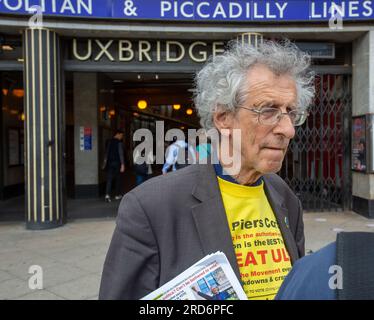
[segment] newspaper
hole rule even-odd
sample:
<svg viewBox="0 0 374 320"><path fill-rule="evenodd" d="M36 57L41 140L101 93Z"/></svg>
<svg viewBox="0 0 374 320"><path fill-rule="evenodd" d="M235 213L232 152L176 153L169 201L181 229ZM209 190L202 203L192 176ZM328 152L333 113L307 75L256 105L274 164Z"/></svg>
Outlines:
<svg viewBox="0 0 374 320"><path fill-rule="evenodd" d="M247 300L247 297L228 260L225 254L221 252L216 252L205 257L199 261L182 273L158 289L141 299L142 300Z"/></svg>

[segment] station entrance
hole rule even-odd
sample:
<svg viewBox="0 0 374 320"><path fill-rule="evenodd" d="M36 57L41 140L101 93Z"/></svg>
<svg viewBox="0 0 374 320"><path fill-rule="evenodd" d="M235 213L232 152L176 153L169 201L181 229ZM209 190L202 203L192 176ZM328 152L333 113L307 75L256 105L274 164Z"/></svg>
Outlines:
<svg viewBox="0 0 374 320"><path fill-rule="evenodd" d="M90 196L102 197L106 181L105 170L101 169L104 159L106 144L117 129L124 132L124 144L126 171L122 178L123 193L131 190L135 185L135 174L133 166L133 150L139 142L133 140L134 133L139 129L148 129L156 138L156 123L161 121L166 133L169 129L177 128L187 133L188 129L199 129L199 120L193 104L193 74L178 74L132 73L128 74L120 73L71 73L66 75L66 100L67 120L66 141L66 171L68 195L75 198ZM81 143L84 132L91 132L93 136L97 133L97 140L93 139L88 145L82 147ZM155 164L152 169L154 175L161 174L162 165ZM92 93L96 88L96 94Z"/></svg>

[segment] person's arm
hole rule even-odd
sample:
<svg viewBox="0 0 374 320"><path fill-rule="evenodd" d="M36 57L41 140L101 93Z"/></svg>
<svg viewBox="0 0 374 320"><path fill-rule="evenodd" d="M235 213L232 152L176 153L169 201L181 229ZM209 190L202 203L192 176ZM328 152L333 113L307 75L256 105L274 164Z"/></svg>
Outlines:
<svg viewBox="0 0 374 320"><path fill-rule="evenodd" d="M210 295L204 294L205 293L199 291L194 287L192 287L192 290L198 295L204 299L209 300L214 300L213 296L208 296Z"/></svg>
<svg viewBox="0 0 374 320"><path fill-rule="evenodd" d="M165 163L162 169L162 173L165 174L167 173L171 165L172 164L170 164L166 162Z"/></svg>
<svg viewBox="0 0 374 320"><path fill-rule="evenodd" d="M124 153L123 143L119 142L121 143L118 143L118 150L121 164L121 168L120 170L122 174L125 170L125 166Z"/></svg>
<svg viewBox="0 0 374 320"><path fill-rule="evenodd" d="M154 233L153 232L148 218L135 194L131 191L123 199L119 208L115 231L107 254L102 275L99 299L104 300L132 300L141 298L158 288L159 284L159 254Z"/></svg>
<svg viewBox="0 0 374 320"><path fill-rule="evenodd" d="M148 155L147 163L148 165L148 175L152 175L153 174L152 165L154 161L154 158L153 153L150 152Z"/></svg>
<svg viewBox="0 0 374 320"><path fill-rule="evenodd" d="M196 156L196 152L192 146L190 144L189 146L189 151L192 157L192 162L193 160L192 164L196 164L197 162Z"/></svg>
<svg viewBox="0 0 374 320"><path fill-rule="evenodd" d="M109 144L109 140L106 140L105 145L105 149L103 161L102 168L103 170L107 167L108 153Z"/></svg>
<svg viewBox="0 0 374 320"><path fill-rule="evenodd" d="M168 149L167 154L165 161L165 163L162 169L162 173L165 174L166 174L171 166L175 164L177 152L174 152L177 150L175 145L171 145Z"/></svg>

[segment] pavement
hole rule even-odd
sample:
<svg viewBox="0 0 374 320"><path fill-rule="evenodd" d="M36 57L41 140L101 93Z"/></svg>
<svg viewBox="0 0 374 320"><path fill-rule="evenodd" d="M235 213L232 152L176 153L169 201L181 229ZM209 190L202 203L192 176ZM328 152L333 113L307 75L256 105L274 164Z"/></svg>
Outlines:
<svg viewBox="0 0 374 320"><path fill-rule="evenodd" d="M118 207L119 201L113 201L110 203L105 203L102 198L96 198L92 199L67 199L67 206L66 210L68 214L68 218L70 221L78 219L110 217L114 218L116 216ZM23 222L25 218L25 198L23 196L4 201L0 201L0 222L15 221Z"/></svg>
<svg viewBox="0 0 374 320"><path fill-rule="evenodd" d="M21 221L8 222L0 222L0 300L6 299L33 300L97 300L102 269L105 257L115 225L115 217L110 216L102 218L78 219L72 219L64 226L58 229L43 231L27 231ZM304 213L306 244L306 249L309 254L334 241L338 232L345 231L359 231L374 232L374 220L370 220L351 212L326 212L322 213ZM42 267L43 277L43 290L30 290L29 285L30 278L29 267L36 265Z"/></svg>

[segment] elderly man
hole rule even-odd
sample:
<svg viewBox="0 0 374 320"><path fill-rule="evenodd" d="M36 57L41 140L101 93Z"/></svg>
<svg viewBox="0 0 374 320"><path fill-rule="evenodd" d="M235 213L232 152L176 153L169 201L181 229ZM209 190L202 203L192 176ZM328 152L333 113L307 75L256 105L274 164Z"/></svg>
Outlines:
<svg viewBox="0 0 374 320"><path fill-rule="evenodd" d="M169 281L206 255L219 251L224 252L229 260L249 299L273 299L293 263L304 255L304 235L301 203L282 179L274 173L280 170L289 143L295 134L295 127L303 124L307 115L305 110L314 95L313 76L307 72L310 64L309 56L299 51L296 46L287 41L282 44L267 41L258 47L233 43L225 53L212 59L197 75L195 103L201 119L202 126L206 129L216 128L223 137L228 138L230 150L238 155L241 163L238 173L221 161L216 164L197 164L164 176L154 178L126 195L120 206L116 227L104 266L99 299L139 299ZM241 131L241 141L239 148L233 140L234 129Z"/></svg>

